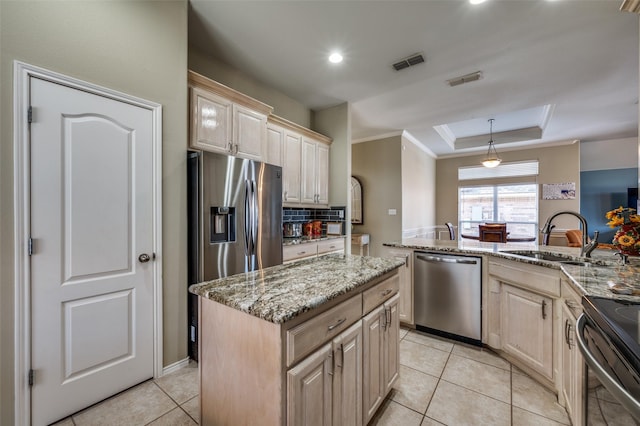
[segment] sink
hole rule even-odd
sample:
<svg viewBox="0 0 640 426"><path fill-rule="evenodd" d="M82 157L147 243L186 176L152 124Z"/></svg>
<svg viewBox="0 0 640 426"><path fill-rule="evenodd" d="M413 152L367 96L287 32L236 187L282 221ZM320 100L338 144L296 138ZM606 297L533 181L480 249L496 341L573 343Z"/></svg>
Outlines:
<svg viewBox="0 0 640 426"><path fill-rule="evenodd" d="M614 265L613 262L600 259L578 259L567 256L537 251L521 250L515 250L513 251L502 251L501 253L509 254L520 257L524 257L537 260L551 261L566 265L589 267L605 267Z"/></svg>
<svg viewBox="0 0 640 426"><path fill-rule="evenodd" d="M533 259L560 262L569 262L573 260L571 258L538 251L503 251L502 253L512 254L514 255L526 257Z"/></svg>
<svg viewBox="0 0 640 426"><path fill-rule="evenodd" d="M576 261L571 260L567 261L560 261L561 264L577 266L581 266L585 267L594 266L593 263L585 261Z"/></svg>

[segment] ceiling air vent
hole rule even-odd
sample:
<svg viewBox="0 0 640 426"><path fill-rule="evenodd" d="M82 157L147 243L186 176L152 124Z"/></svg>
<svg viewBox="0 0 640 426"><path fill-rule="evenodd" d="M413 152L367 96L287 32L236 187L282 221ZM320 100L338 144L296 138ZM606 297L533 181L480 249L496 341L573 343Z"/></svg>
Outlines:
<svg viewBox="0 0 640 426"><path fill-rule="evenodd" d="M482 71L478 71L473 73L467 74L463 76L447 80L447 83L452 87L466 83L479 80L482 76Z"/></svg>
<svg viewBox="0 0 640 426"><path fill-rule="evenodd" d="M401 60L393 64L393 68L397 71L425 62L424 56L419 53L410 56Z"/></svg>

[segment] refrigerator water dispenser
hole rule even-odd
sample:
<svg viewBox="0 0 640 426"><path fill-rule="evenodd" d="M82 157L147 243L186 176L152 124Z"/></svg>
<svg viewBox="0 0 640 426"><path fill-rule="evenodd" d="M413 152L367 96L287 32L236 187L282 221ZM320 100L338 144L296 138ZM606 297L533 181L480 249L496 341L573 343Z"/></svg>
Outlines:
<svg viewBox="0 0 640 426"><path fill-rule="evenodd" d="M234 242L236 239L236 222L235 207L211 207L210 243L219 243Z"/></svg>

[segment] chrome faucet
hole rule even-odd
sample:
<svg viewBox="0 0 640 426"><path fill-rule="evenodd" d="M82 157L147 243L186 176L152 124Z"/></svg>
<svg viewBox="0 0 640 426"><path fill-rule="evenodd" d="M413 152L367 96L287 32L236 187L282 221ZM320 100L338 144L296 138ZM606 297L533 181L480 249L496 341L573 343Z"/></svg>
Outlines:
<svg viewBox="0 0 640 426"><path fill-rule="evenodd" d="M550 234L555 225L550 224L555 217L566 214L574 216L580 220L582 227L582 245L580 255L589 258L591 257L591 252L596 248L598 243L597 240L599 235L599 231L594 231L594 238L588 243L588 227L586 218L577 212L571 211L560 211L550 215L541 231L543 235L543 245L548 245Z"/></svg>

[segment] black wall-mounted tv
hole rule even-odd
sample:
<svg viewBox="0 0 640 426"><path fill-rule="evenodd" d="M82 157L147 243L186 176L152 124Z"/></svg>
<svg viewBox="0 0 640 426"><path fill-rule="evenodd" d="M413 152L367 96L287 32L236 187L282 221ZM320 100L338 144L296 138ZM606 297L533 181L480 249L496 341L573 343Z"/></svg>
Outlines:
<svg viewBox="0 0 640 426"><path fill-rule="evenodd" d="M637 210L638 210L638 188L628 188L627 190L627 194L628 198L627 207L633 208Z"/></svg>

